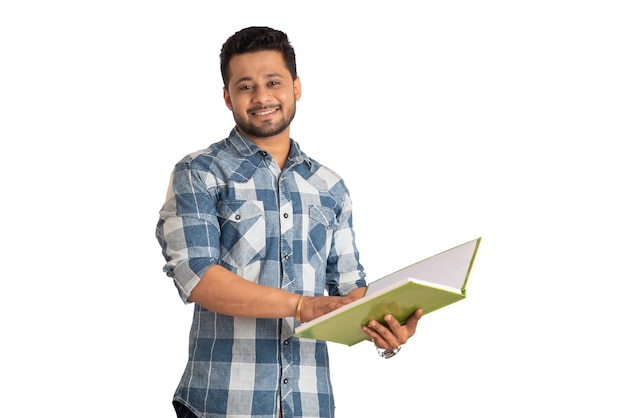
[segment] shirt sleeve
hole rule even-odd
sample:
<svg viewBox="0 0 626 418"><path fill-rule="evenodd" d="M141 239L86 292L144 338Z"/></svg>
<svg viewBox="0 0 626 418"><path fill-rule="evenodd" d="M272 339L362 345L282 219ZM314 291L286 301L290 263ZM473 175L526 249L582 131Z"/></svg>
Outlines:
<svg viewBox="0 0 626 418"><path fill-rule="evenodd" d="M327 290L330 295L344 295L357 288L366 286L365 273L359 259L359 253L356 244L352 221L352 202L349 194L346 189L341 209L337 218L337 227L333 234L332 245L328 259L326 274L327 280Z"/></svg>
<svg viewBox="0 0 626 418"><path fill-rule="evenodd" d="M207 171L193 166L193 160L184 160L177 164L171 176L167 194L166 200L161 210L156 232L157 239L162 247L162 252L166 262L163 269L166 274L173 279L183 301L189 303L188 299L192 290L200 280L208 268L218 262L220 247L220 231L216 214L216 202L214 189L207 180L211 176Z"/></svg>

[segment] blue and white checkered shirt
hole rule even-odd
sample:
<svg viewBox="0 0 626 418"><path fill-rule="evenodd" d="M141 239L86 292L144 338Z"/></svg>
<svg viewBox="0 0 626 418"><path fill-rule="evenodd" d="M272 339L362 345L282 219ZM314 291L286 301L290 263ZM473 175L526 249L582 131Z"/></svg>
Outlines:
<svg viewBox="0 0 626 418"><path fill-rule="evenodd" d="M184 158L175 167L156 231L166 261L164 272L173 279L184 302L210 265L218 264L250 281L310 296L343 295L356 288L365 286L365 276L354 241L351 200L343 180L334 172L305 155L293 139L287 163L282 171L270 155L242 136L235 127L228 138ZM297 324L294 318L262 319L225 316L195 305L190 337L189 361L173 398L201 417L275 417L282 406L282 417L334 417L334 402L329 373L329 360L325 342L291 337Z"/></svg>

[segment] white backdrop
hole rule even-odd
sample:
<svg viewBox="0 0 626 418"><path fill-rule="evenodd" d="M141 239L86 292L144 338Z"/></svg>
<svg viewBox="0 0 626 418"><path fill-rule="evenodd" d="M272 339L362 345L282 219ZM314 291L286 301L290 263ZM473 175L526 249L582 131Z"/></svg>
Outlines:
<svg viewBox="0 0 626 418"><path fill-rule="evenodd" d="M121 1L93 2L4 2L0 7L0 98L3 289L0 304L3 354L0 358L0 416L172 417L171 397L184 365L191 306L184 306L164 273L154 229L172 166L180 157L225 137L234 123L222 100L218 55L222 42L238 29L251 25L268 25L286 31L295 45L304 93L291 132L305 152L344 175L355 203L355 232L370 280L478 236L484 237L468 286L468 299L423 318L414 337L393 360L379 359L369 342L352 347L331 346L337 417L569 416L624 417L624 313L620 306L625 281L624 152L626 103L625 12L619 1L503 1L373 2L233 2L220 7L210 2Z"/></svg>

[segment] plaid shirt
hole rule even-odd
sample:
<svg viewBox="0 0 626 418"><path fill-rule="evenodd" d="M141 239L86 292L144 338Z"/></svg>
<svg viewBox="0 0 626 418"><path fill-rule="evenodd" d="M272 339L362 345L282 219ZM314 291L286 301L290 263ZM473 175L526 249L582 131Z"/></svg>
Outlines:
<svg viewBox="0 0 626 418"><path fill-rule="evenodd" d="M253 282L311 296L342 295L365 284L364 274L354 242L351 201L344 182L337 174L306 156L293 139L287 163L282 171L270 155L242 136L235 127L228 138L184 158L175 167L156 231L166 261L164 272L173 279L184 302L210 265L218 264ZM264 319L233 317L211 312L196 304L190 333L189 360L174 397L200 417L275 417L282 406L282 417L334 417L334 402L329 374L329 360L325 342L291 337L297 324L294 318Z"/></svg>

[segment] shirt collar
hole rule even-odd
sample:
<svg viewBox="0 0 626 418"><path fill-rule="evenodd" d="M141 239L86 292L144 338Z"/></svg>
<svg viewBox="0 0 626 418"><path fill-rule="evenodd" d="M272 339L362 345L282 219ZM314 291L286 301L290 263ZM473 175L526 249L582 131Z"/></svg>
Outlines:
<svg viewBox="0 0 626 418"><path fill-rule="evenodd" d="M256 161L261 162L263 150L245 136L236 127L231 130L228 140L242 157L251 161ZM303 162L307 165L308 169L311 169L312 165L311 159L303 152L302 152L298 143L292 139L289 140L291 144L286 168L289 166L296 165ZM260 164L254 164L258 167ZM260 157L257 160L256 156Z"/></svg>

